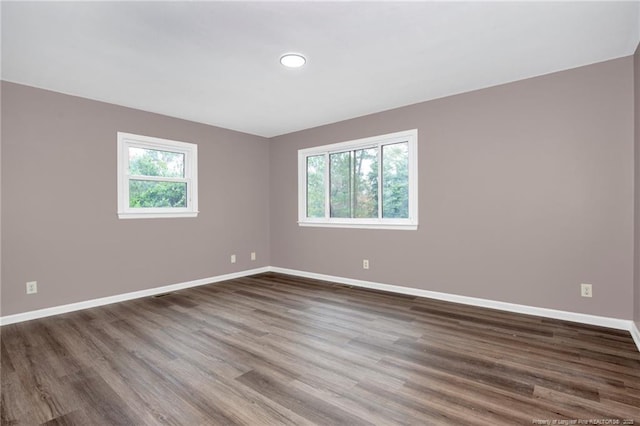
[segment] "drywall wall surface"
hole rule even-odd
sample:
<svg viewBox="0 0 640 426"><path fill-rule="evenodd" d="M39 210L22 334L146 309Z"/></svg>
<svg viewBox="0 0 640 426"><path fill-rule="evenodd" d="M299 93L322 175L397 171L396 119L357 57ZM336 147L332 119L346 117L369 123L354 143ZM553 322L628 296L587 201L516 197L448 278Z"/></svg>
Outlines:
<svg viewBox="0 0 640 426"><path fill-rule="evenodd" d="M3 240L2 235L2 196L1 198L2 190L2 146L1 142L2 116L1 112L2 110L2 104L0 101L0 317L4 316L3 315L2 310L2 263L2 246L1 241ZM2 86L0 83L0 100L2 97Z"/></svg>
<svg viewBox="0 0 640 426"><path fill-rule="evenodd" d="M269 265L269 188L267 178L269 171L269 145L267 139L177 119L10 83L2 82L2 316L220 275ZM161 219L117 219L117 175L116 136L119 131L194 143L198 144L199 196L199 214L197 218ZM26 295L26 281L38 281L38 294ZM230 254L237 254L237 263L230 264ZM257 252L257 261L250 261L251 251Z"/></svg>
<svg viewBox="0 0 640 426"><path fill-rule="evenodd" d="M634 59L634 133L635 147L634 153L635 163L635 183L634 188L635 194L634 198L635 202L634 252L634 320L637 328L640 330L640 44L633 57Z"/></svg>
<svg viewBox="0 0 640 426"><path fill-rule="evenodd" d="M271 144L271 253L273 266L508 302L625 319L633 318L633 182L634 178L633 139L633 57L628 57L397 109L273 138ZM349 229L299 227L297 223L297 153L299 149L416 128L419 133L419 227L417 231ZM593 284L593 298L580 297L580 283ZM370 270L362 270L362 259L369 259Z"/></svg>

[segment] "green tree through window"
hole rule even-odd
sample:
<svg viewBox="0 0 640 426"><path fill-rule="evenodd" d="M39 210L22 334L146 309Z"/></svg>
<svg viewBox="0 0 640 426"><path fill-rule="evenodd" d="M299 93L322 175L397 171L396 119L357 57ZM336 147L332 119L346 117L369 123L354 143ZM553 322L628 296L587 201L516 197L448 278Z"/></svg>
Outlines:
<svg viewBox="0 0 640 426"><path fill-rule="evenodd" d="M323 154L319 156L311 156L307 158L307 217L319 218L324 217L325 205L324 175L325 173L325 159Z"/></svg>
<svg viewBox="0 0 640 426"><path fill-rule="evenodd" d="M180 218L192 218L198 216L198 144L133 134L118 132L117 136L118 198L118 218L123 219Z"/></svg>
<svg viewBox="0 0 640 426"><path fill-rule="evenodd" d="M374 147L330 154L330 217L343 218L378 218L378 191L379 167L378 148ZM409 185L408 164L408 143L399 143L391 145L382 145L382 181L383 217L390 218L408 218ZM316 193L318 185L314 182L314 188ZM323 158L322 155L310 158ZM311 217L323 217L319 215Z"/></svg>
<svg viewBox="0 0 640 426"><path fill-rule="evenodd" d="M347 218L376 218L378 213L377 166L377 148L362 149L330 154L330 177L331 181L330 204L330 217Z"/></svg>
<svg viewBox="0 0 640 426"><path fill-rule="evenodd" d="M386 145L382 147L383 168L382 173L382 187L383 209L382 216L385 218L404 218L408 217L409 209L409 177L408 144L404 143Z"/></svg>
<svg viewBox="0 0 640 426"><path fill-rule="evenodd" d="M129 206L136 208L152 208L187 207L187 185L183 182L172 182L152 180L145 180L144 176L157 177L184 177L184 154L157 150L129 147L129 172L132 177L140 177L140 179L130 179L129 184Z"/></svg>
<svg viewBox="0 0 640 426"><path fill-rule="evenodd" d="M417 129L400 132L357 140L303 149L298 151L299 177L299 224L303 226L321 226L417 229Z"/></svg>

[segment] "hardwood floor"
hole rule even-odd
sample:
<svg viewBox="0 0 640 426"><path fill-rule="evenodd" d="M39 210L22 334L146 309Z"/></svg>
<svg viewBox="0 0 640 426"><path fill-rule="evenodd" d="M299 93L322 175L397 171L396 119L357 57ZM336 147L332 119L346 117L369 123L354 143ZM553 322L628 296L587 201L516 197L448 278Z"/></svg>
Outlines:
<svg viewBox="0 0 640 426"><path fill-rule="evenodd" d="M127 425L160 424L208 425L335 424L353 425L434 424L486 425L491 424L534 424L549 420L607 421L632 421L640 425L640 356L628 332L355 288L271 273L181 291L160 297L152 297L1 327L1 424L80 425L121 424Z"/></svg>

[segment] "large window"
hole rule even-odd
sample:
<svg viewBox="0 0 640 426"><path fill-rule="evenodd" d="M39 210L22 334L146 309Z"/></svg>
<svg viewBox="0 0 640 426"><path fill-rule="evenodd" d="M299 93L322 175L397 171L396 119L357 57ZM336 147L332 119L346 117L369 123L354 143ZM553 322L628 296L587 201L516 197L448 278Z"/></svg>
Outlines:
<svg viewBox="0 0 640 426"><path fill-rule="evenodd" d="M416 229L418 224L417 197L417 129L397 133L300 150L298 154L299 179L299 225L304 226L321 226L346 227Z"/></svg>
<svg viewBox="0 0 640 426"><path fill-rule="evenodd" d="M193 144L118 132L118 214L120 218L197 217L197 145Z"/></svg>

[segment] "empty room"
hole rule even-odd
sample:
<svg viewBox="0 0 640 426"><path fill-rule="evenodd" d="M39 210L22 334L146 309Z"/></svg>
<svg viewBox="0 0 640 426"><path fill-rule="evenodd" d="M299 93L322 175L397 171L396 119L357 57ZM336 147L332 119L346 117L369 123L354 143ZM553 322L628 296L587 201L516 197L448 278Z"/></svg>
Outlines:
<svg viewBox="0 0 640 426"><path fill-rule="evenodd" d="M640 1L538 2L380 2L1 1L0 261L0 421L1 425L391 425L640 424Z"/></svg>

